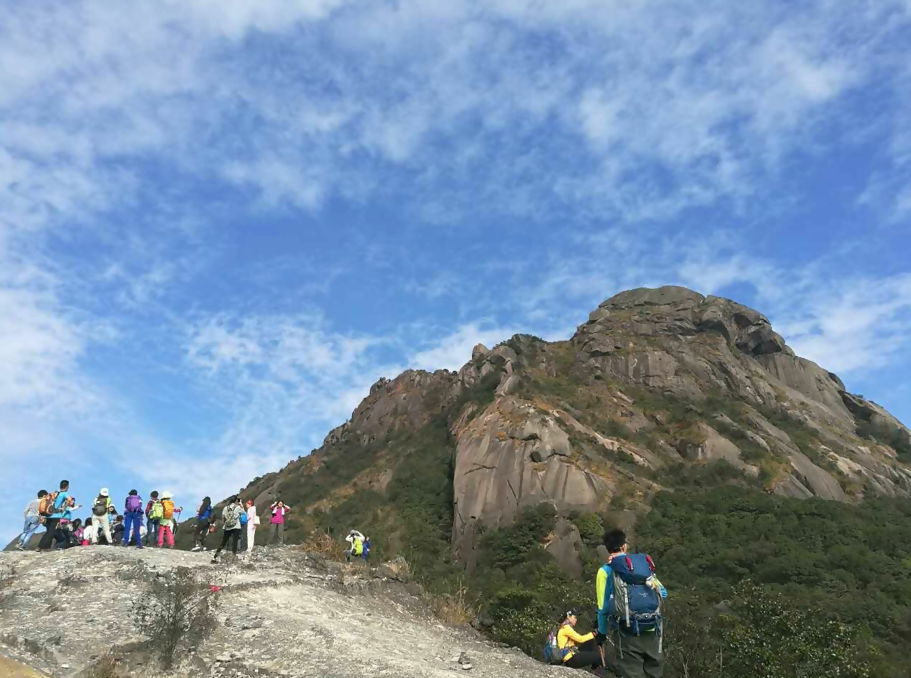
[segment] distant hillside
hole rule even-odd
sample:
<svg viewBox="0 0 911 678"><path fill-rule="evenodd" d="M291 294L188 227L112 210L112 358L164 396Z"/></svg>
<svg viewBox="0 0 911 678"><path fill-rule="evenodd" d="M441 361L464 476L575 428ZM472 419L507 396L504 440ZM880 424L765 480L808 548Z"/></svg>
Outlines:
<svg viewBox="0 0 911 678"><path fill-rule="evenodd" d="M573 511L603 511L609 506L646 504L658 490L679 485L710 462L723 459L740 472L736 481L785 496L855 502L870 496L911 496L911 432L881 407L847 391L839 377L794 354L763 315L736 302L675 287L626 291L604 302L569 341L550 343L525 335L516 336L491 350L478 345L471 361L457 373L409 371L395 379L377 382L346 424L330 432L320 450L254 482L244 492L261 504L278 495L297 506L289 525L289 538L297 542L317 530L346 529L354 518L383 532L385 550L417 548L400 520L418 509L435 530L449 531L456 559L472 565L479 528L507 525L522 507L546 502L564 516Z"/></svg>
<svg viewBox="0 0 911 678"><path fill-rule="evenodd" d="M626 291L604 302L568 341L550 342L520 334L492 349L476 346L471 361L458 371L413 371L376 383L347 423L330 432L319 450L251 483L243 493L263 509L277 496L294 506L285 535L293 543L329 532L338 539L353 526L372 536L376 557L404 556L427 587L439 594L467 591L479 607L479 624L495 638L537 654L556 613L570 603L592 607L591 581L601 560L596 549L605 525L621 526L633 535L633 543L654 553L676 596L669 676L686 675L682 666L701 666L702 675L753 677L751 666L768 666L767 676L807 675L806 657L827 657L812 676L867 676L871 665L883 676L902 677L902 639L911 631L908 532L905 526L911 509L911 432L880 406L848 391L836 375L794 353L762 314L737 303L675 287ZM750 655L753 640L771 632L759 610L776 610L785 629L792 619L826 631L788 636L764 657ZM868 599L882 601L877 621L864 616ZM729 615L719 619L718 604L733 597ZM727 671L716 671L727 657Z"/></svg>

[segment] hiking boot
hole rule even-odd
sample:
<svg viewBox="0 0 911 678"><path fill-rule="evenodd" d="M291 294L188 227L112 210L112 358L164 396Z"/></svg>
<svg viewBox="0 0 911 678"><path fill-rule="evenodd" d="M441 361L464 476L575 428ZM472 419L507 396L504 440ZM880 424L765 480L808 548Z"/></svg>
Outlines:
<svg viewBox="0 0 911 678"><path fill-rule="evenodd" d="M25 547L21 544L17 544L16 549L19 551L25 551Z"/></svg>

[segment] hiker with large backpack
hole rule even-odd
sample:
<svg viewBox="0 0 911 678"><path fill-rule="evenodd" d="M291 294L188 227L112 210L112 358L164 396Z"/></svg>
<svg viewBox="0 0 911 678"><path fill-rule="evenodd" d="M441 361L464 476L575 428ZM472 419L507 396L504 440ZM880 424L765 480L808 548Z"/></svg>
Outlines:
<svg viewBox="0 0 911 678"><path fill-rule="evenodd" d="M176 520L174 515L177 510L170 492L164 491L161 496L162 516L159 522L158 542L158 546L162 547L166 541L169 549L174 549L174 528Z"/></svg>
<svg viewBox="0 0 911 678"><path fill-rule="evenodd" d="M37 494L37 499L33 499L27 506L23 514L24 520L24 527L17 544L16 548L21 551L25 549L28 543L31 538L42 524L42 520L40 512L42 501L48 492L42 489Z"/></svg>
<svg viewBox="0 0 911 678"><path fill-rule="evenodd" d="M241 533L241 517L244 513L242 505L242 501L239 497L233 496L223 510L223 536L222 543L213 556L212 563L217 563L220 554L230 540L232 543L232 552L236 557L238 550L238 545Z"/></svg>
<svg viewBox="0 0 911 678"><path fill-rule="evenodd" d="M147 546L151 545L153 546L157 545L160 523L163 516L163 510L162 503L159 499L159 493L153 490L150 495L150 499L146 506L145 515L147 520L145 541Z"/></svg>
<svg viewBox="0 0 911 678"><path fill-rule="evenodd" d="M214 521L213 517L211 499L207 495L203 500L197 512L197 524L195 541L195 545L192 551L206 551L205 541L210 531L210 528Z"/></svg>
<svg viewBox="0 0 911 678"><path fill-rule="evenodd" d="M108 518L110 509L113 508L109 494L108 488L101 488L99 494L94 501L92 511L94 532L93 533L94 543L97 543L103 535L108 546L113 545L113 541L111 527L111 520Z"/></svg>
<svg viewBox="0 0 911 678"><path fill-rule="evenodd" d="M594 633L581 634L574 630L579 616L578 610L571 609L563 615L558 629L550 634L544 652L545 660L550 663L575 668L597 669L603 665L603 657L596 643Z"/></svg>
<svg viewBox="0 0 911 678"><path fill-rule="evenodd" d="M617 670L622 678L661 678L663 670L661 605L668 592L657 578L655 562L646 554L630 554L625 533L621 530L610 530L605 533L603 541L608 553L607 562L597 573L596 590L598 605L598 640L610 639L615 649Z"/></svg>
<svg viewBox="0 0 911 678"><path fill-rule="evenodd" d="M143 548L141 533L142 520L144 513L143 500L138 494L138 490L132 489L126 498L124 515L125 529L122 544L125 548L132 540L137 548Z"/></svg>
<svg viewBox="0 0 911 678"><path fill-rule="evenodd" d="M47 496L43 506L44 524L46 530L39 543L37 550L41 552L50 550L56 534L58 525L60 521L64 516L64 512L68 503L68 498L69 480L61 480L59 492L54 493L54 497L52 502L47 501Z"/></svg>

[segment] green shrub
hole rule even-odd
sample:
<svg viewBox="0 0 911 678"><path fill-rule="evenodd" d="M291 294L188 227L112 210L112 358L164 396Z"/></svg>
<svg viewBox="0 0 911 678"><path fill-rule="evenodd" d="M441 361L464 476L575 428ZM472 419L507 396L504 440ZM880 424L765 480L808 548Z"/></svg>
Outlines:
<svg viewBox="0 0 911 678"><path fill-rule="evenodd" d="M571 522L578 528L583 543L590 546L599 544L602 540L604 532L604 527L600 516L593 513L576 513L570 515Z"/></svg>

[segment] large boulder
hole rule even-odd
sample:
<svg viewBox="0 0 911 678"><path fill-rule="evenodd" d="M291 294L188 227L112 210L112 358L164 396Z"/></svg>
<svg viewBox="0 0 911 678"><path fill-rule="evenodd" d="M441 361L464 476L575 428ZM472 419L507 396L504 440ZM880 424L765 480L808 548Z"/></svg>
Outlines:
<svg viewBox="0 0 911 678"><path fill-rule="evenodd" d="M532 406L510 397L498 400L481 414L457 427L456 431L458 439L454 472L454 509L453 541L457 554L473 550L476 526L496 527L510 523L521 508L543 502L551 503L559 512L581 509L590 510L609 500L611 495L608 481L585 467L584 463L573 455L568 436L554 417L542 414Z"/></svg>

